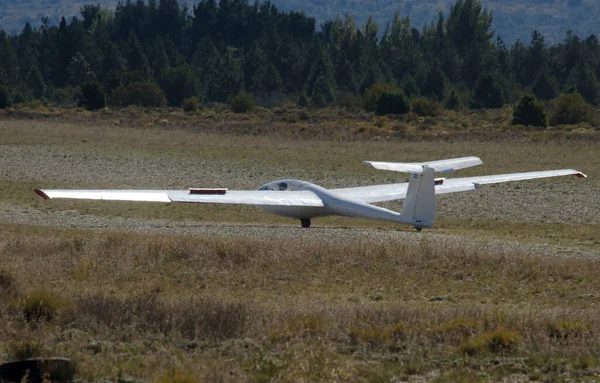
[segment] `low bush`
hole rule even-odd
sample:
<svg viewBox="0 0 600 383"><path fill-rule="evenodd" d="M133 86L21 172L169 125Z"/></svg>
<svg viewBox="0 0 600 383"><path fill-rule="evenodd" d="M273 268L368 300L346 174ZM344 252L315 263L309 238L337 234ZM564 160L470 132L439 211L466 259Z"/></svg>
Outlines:
<svg viewBox="0 0 600 383"><path fill-rule="evenodd" d="M590 106L585 101L581 95L577 93L571 93L569 94L564 94L560 97L551 101L549 105L550 113L550 125L556 125L577 124L583 122L590 122L592 118L592 111Z"/></svg>
<svg viewBox="0 0 600 383"><path fill-rule="evenodd" d="M10 106L9 94L6 88L2 86L0 86L0 109L5 109Z"/></svg>
<svg viewBox="0 0 600 383"><path fill-rule="evenodd" d="M183 107L182 107L184 112L192 112L197 111L200 107L200 102L198 97L194 96L193 96L183 100Z"/></svg>
<svg viewBox="0 0 600 383"><path fill-rule="evenodd" d="M299 119L296 113L290 112L291 113L286 113L282 118L284 122L292 123L296 123L300 120Z"/></svg>
<svg viewBox="0 0 600 383"><path fill-rule="evenodd" d="M411 106L413 112L422 117L427 116L436 116L440 113L441 109L441 105L437 102L428 98L424 97L418 97L412 101Z"/></svg>
<svg viewBox="0 0 600 383"><path fill-rule="evenodd" d="M13 342L8 344L6 348L8 360L17 361L41 356L42 352L42 344L36 341L24 340L23 341Z"/></svg>
<svg viewBox="0 0 600 383"><path fill-rule="evenodd" d="M563 340L571 339L581 337L586 331L586 326L582 323L578 321L570 321L564 320L562 321L557 321L553 322L548 325L548 335L552 338L556 339Z"/></svg>
<svg viewBox="0 0 600 383"><path fill-rule="evenodd" d="M234 113L245 113L254 109L256 105L254 98L250 94L246 93L241 93L232 98L231 104L231 108Z"/></svg>
<svg viewBox="0 0 600 383"><path fill-rule="evenodd" d="M372 350L381 346L392 347L398 347L402 342L406 341L407 333L406 323L399 322L389 326L378 327L380 326L356 327L351 327L348 332L349 343L353 345L361 345L366 346Z"/></svg>
<svg viewBox="0 0 600 383"><path fill-rule="evenodd" d="M518 103L513 110L512 125L522 125L529 126L546 127L548 124L548 116L543 106L531 95L523 95Z"/></svg>
<svg viewBox="0 0 600 383"><path fill-rule="evenodd" d="M297 105L302 107L306 107L310 105L310 101L307 95L304 92L300 94L297 99Z"/></svg>
<svg viewBox="0 0 600 383"><path fill-rule="evenodd" d="M89 81L80 85L79 89L78 106L83 107L89 110L96 110L100 109L105 108L106 104L106 95L100 84L96 81Z"/></svg>
<svg viewBox="0 0 600 383"><path fill-rule="evenodd" d="M120 86L112 91L111 102L113 105L123 107L131 105L150 107L161 107L166 105L166 99L164 93L157 84L145 82L135 82L125 86Z"/></svg>
<svg viewBox="0 0 600 383"><path fill-rule="evenodd" d="M301 110L298 115L300 120L302 121L306 121L310 119L310 115L309 115L308 111L304 110Z"/></svg>
<svg viewBox="0 0 600 383"><path fill-rule="evenodd" d="M336 100L335 104L340 107L349 110L356 110L360 108L361 101L360 97L350 92L340 92Z"/></svg>
<svg viewBox="0 0 600 383"><path fill-rule="evenodd" d="M502 354L512 352L521 344L522 339L519 333L512 330L501 327L499 329L482 334L471 339L466 340L461 344L460 349L464 354L473 355L487 351L496 354Z"/></svg>
<svg viewBox="0 0 600 383"><path fill-rule="evenodd" d="M15 277L6 271L0 268L0 300L5 300L9 297L13 297L18 295L18 290L17 281Z"/></svg>
<svg viewBox="0 0 600 383"><path fill-rule="evenodd" d="M392 93L397 92L402 90L396 85L387 83L375 83L370 88L366 89L363 95L362 105L365 110L371 112L375 111L377 107L377 101L380 96L384 93Z"/></svg>
<svg viewBox="0 0 600 383"><path fill-rule="evenodd" d="M407 96L401 91L390 92L392 93L385 92L380 95L377 99L376 108L376 114L380 115L393 114L404 114L410 112L410 102Z"/></svg>
<svg viewBox="0 0 600 383"><path fill-rule="evenodd" d="M55 105L65 107L73 107L77 105L81 96L81 92L79 87L66 86L61 88L54 88L50 94L50 98Z"/></svg>
<svg viewBox="0 0 600 383"><path fill-rule="evenodd" d="M40 289L26 296L21 302L22 311L27 321L30 322L44 321L49 322L54 319L59 312L69 306L69 303L61 297L45 289Z"/></svg>
<svg viewBox="0 0 600 383"><path fill-rule="evenodd" d="M196 375L180 371L174 370L162 376L158 381L158 383L197 383L199 380Z"/></svg>
<svg viewBox="0 0 600 383"><path fill-rule="evenodd" d="M462 109L462 104L460 100L460 98L457 91L456 90L452 90L448 96L446 100L445 107L450 110L458 110Z"/></svg>
<svg viewBox="0 0 600 383"><path fill-rule="evenodd" d="M181 106L185 99L193 97L193 95L197 94L200 87L199 81L194 72L190 67L184 66L165 69L160 77L159 81L160 87L163 91L170 106Z"/></svg>
<svg viewBox="0 0 600 383"><path fill-rule="evenodd" d="M385 117L376 117L374 121L374 125L378 128L385 128L387 125L388 119Z"/></svg>

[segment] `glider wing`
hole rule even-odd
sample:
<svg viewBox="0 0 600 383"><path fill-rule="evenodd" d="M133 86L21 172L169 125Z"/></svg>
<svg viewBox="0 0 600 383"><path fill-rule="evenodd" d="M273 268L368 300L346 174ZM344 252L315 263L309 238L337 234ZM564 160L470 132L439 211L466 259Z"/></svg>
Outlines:
<svg viewBox="0 0 600 383"><path fill-rule="evenodd" d="M310 206L319 207L323 206L323 202L317 195L310 191L272 191L250 190L204 189L174 190L76 190L36 189L36 193L46 199L55 199L59 198L68 199L109 200L134 201L159 202L219 203L279 206Z"/></svg>
<svg viewBox="0 0 600 383"><path fill-rule="evenodd" d="M586 175L576 170L570 169L564 169L562 170L538 171L532 172L516 173L448 179L448 178L436 180L435 191L435 195L460 192L474 190L483 185L507 182L571 175L582 177L586 177ZM343 198L369 203L381 202L405 199L408 186L408 183L399 183L395 184L390 184L348 188L334 189L330 191Z"/></svg>

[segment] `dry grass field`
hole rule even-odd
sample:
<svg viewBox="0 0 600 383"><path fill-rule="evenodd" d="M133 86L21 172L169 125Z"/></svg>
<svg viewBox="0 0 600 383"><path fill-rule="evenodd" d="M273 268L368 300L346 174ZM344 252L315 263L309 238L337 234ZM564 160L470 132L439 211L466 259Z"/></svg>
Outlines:
<svg viewBox="0 0 600 383"><path fill-rule="evenodd" d="M600 163L598 134L591 125L522 132L508 126L511 111L447 114L434 119L379 119L369 115L332 110L307 113L284 107L240 116L216 107L187 116L178 111L133 109L121 111L10 110L0 116L0 362L26 356L66 356L75 360L79 381L223 382L362 381L367 382L600 381ZM121 203L102 201L44 201L31 191L35 188L172 188L205 187L256 188L269 181L286 177L305 179L329 188L400 181L401 175L369 169L362 160L412 161L478 155L485 164L451 176L461 176L572 167L589 174L589 179L563 178L492 186L468 193L439 197L438 221L433 229L417 233L407 226L334 217L314 220L312 229L300 229L298 222L272 216L250 207L186 204ZM400 210L401 202L386 205Z"/></svg>

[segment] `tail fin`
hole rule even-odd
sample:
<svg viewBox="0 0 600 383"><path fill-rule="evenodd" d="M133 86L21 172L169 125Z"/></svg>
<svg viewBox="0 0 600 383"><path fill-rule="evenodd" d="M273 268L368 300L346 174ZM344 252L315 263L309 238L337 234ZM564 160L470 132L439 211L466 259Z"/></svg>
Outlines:
<svg viewBox="0 0 600 383"><path fill-rule="evenodd" d="M400 222L410 224L414 226L419 230L423 227L431 227L435 220L436 211L435 208L435 171L443 174L462 169L482 164L481 158L476 157L463 157L459 158L418 163L405 163L365 161L365 163L370 165L377 169L410 173L410 178L407 192L399 219Z"/></svg>
<svg viewBox="0 0 600 383"><path fill-rule="evenodd" d="M418 229L422 227L431 227L435 220L436 211L434 170L426 166L423 166L420 174L415 173L411 174L408 188L400 216L401 222L413 225Z"/></svg>

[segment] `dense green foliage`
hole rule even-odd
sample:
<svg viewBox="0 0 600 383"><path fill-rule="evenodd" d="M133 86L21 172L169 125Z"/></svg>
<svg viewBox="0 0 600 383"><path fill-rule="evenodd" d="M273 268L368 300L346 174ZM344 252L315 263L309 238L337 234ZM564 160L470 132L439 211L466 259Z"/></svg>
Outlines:
<svg viewBox="0 0 600 383"><path fill-rule="evenodd" d="M550 125L576 124L591 121L591 108L580 94L576 93L572 93L563 95L557 99L552 100L550 104Z"/></svg>
<svg viewBox="0 0 600 383"><path fill-rule="evenodd" d="M366 89L363 95L363 108L367 111L375 111L377 105L377 101L379 97L384 93L391 93L396 92L401 89L395 85L386 83L377 83Z"/></svg>
<svg viewBox="0 0 600 383"><path fill-rule="evenodd" d="M0 109L4 109L10 106L9 96L8 92L5 87L0 86Z"/></svg>
<svg viewBox="0 0 600 383"><path fill-rule="evenodd" d="M247 93L241 93L232 98L231 104L232 110L235 113L244 113L253 110L255 106L255 101L251 95Z"/></svg>
<svg viewBox="0 0 600 383"><path fill-rule="evenodd" d="M183 103L182 108L185 112L192 112L197 111L200 107L200 101L197 96L192 96L192 97L184 99Z"/></svg>
<svg viewBox="0 0 600 383"><path fill-rule="evenodd" d="M406 113L410 111L410 102L407 96L400 90L392 92L384 92L377 97L376 108L376 114L380 115L393 114L402 114Z"/></svg>
<svg viewBox="0 0 600 383"><path fill-rule="evenodd" d="M78 106L83 107L90 110L96 110L104 108L106 105L106 96L100 84L96 81L88 81L80 85L79 89L80 93L79 99Z"/></svg>
<svg viewBox="0 0 600 383"><path fill-rule="evenodd" d="M370 18L363 26L357 26L353 17L324 21L321 32L316 30L315 19L298 12L282 12L270 3L250 3L246 0L202 0L190 9L174 0L140 1L119 3L114 12L96 5L86 5L81 10L81 18L63 19L55 26L46 19L37 28L27 23L18 36L0 32L0 85L6 87L9 94L22 100L42 97L58 103L64 96L64 89L97 80L113 105L181 106L184 99L196 96L203 103L230 102L235 95L246 92L264 106L281 100L296 101L302 106L350 105L361 96L366 110L375 111L377 98L384 92L402 91L408 97L427 97L449 108L458 108L463 104L475 108L500 108L532 90L541 99L550 99L573 88L590 104L600 103L600 45L595 35L582 39L569 32L560 44L548 46L540 33L533 31L529 46L518 42L509 47L494 36L492 14L477 0L456 0L446 19L441 13L436 21L419 29L397 14L384 30Z"/></svg>
<svg viewBox="0 0 600 383"><path fill-rule="evenodd" d="M513 117L511 123L514 125L518 125L542 127L546 127L548 124L548 119L547 114L543 106L536 100L534 96L528 95L523 95L518 103L513 110Z"/></svg>
<svg viewBox="0 0 600 383"><path fill-rule="evenodd" d="M120 86L112 91L111 96L112 104L123 107L131 105L149 107L160 107L166 105L166 100L163 91L155 84L147 82L134 82L124 86Z"/></svg>
<svg viewBox="0 0 600 383"><path fill-rule="evenodd" d="M413 112L420 116L435 116L439 114L441 107L439 103L434 100L424 97L419 97L412 100L411 104L411 108Z"/></svg>

